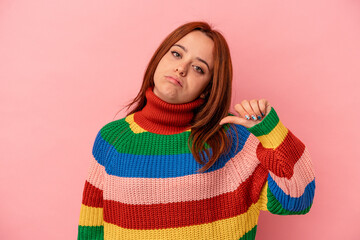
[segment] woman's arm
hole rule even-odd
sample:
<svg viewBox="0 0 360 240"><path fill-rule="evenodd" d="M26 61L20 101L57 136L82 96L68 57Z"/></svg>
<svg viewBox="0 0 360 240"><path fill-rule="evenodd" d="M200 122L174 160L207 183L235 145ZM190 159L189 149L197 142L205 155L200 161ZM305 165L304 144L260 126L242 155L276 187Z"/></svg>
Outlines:
<svg viewBox="0 0 360 240"><path fill-rule="evenodd" d="M79 224L78 227L78 240L102 240L104 239L103 202L103 185L105 172L104 161L104 151L102 150L105 143L101 136L101 132L100 130L96 137L92 152L94 157L91 159L87 177L83 191L82 204L81 204Z"/></svg>
<svg viewBox="0 0 360 240"><path fill-rule="evenodd" d="M268 211L274 214L285 215L306 214L310 209L313 202L315 190L315 175L310 155L305 145L289 130L281 123L273 107L261 122L248 129L260 141L256 150L256 155L258 159L269 171L266 182L261 189L259 205L260 210Z"/></svg>

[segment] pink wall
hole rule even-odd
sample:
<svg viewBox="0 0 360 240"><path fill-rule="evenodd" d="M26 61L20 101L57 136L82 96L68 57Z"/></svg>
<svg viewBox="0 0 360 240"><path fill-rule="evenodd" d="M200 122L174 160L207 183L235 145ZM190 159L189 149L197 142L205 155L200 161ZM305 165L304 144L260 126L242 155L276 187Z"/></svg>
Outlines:
<svg viewBox="0 0 360 240"><path fill-rule="evenodd" d="M0 81L1 126L0 145L1 150L0 171L0 239L8 240L27 239L75 239L85 178L95 136L100 127L111 121L118 110L137 94L147 64L154 51L167 34L185 21L198 20L207 20L225 35L231 48L234 71L234 86L233 105L244 99L265 98L274 106L282 122L309 147L316 172L316 189L313 207L306 216L280 216L264 213L260 215L257 239L299 240L308 239L360 239L360 232L358 228L360 193L358 185L360 181L360 149L357 139L359 135L360 25L360 2L353 0L338 0L236 1L202 1L184 0L179 3L174 1L48 1L44 0L22 1L1 0L0 5ZM126 114L123 110L114 119L120 119Z"/></svg>

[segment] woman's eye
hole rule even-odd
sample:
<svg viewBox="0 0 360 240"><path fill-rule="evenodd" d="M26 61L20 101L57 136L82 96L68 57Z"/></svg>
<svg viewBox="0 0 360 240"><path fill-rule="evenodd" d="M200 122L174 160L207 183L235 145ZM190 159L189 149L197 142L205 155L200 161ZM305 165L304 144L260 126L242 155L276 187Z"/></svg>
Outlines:
<svg viewBox="0 0 360 240"><path fill-rule="evenodd" d="M197 66L195 66L196 68L200 70L201 71L197 71L200 73L204 73L204 71L202 70L203 69Z"/></svg>
<svg viewBox="0 0 360 240"><path fill-rule="evenodd" d="M179 53L175 51L171 51L172 55L174 55L174 53L178 54L179 57L181 55Z"/></svg>

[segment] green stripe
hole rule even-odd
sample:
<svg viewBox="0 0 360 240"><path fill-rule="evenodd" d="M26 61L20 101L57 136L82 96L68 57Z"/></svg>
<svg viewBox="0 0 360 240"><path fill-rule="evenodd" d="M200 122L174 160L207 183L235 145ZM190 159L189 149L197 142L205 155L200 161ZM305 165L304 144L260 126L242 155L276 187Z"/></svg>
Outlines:
<svg viewBox="0 0 360 240"><path fill-rule="evenodd" d="M91 239L92 240L104 240L104 233L103 226L80 226L79 224L78 229L78 235L77 240ZM243 235L239 240L250 240L255 239L256 234L257 230L257 225L255 225L252 229Z"/></svg>
<svg viewBox="0 0 360 240"><path fill-rule="evenodd" d="M187 142L191 132L183 132L178 134L168 135L155 134L150 132L144 132L136 134L132 132L130 128L128 123L124 120L117 120L120 122L112 122L104 126L101 130L101 135L104 140L115 147L118 153L122 153L138 155L154 155L154 148L156 148L156 154L163 155L174 154L191 153L184 141Z"/></svg>
<svg viewBox="0 0 360 240"><path fill-rule="evenodd" d="M278 124L279 120L279 118L276 112L272 106L271 109L268 115L265 116L261 122L257 124L250 128L247 128L248 132L249 131L257 137L260 136L269 134L276 126Z"/></svg>
<svg viewBox="0 0 360 240"><path fill-rule="evenodd" d="M251 230L242 236L239 240L251 240L255 239L256 232L257 230L257 225L255 225Z"/></svg>
<svg viewBox="0 0 360 240"><path fill-rule="evenodd" d="M77 240L83 240L87 239L96 240L104 240L104 227L102 226L84 226L78 225L78 235Z"/></svg>
<svg viewBox="0 0 360 240"><path fill-rule="evenodd" d="M143 132L137 134L133 133L125 119L123 118L109 123L102 127L100 131L102 138L108 143L114 146L117 152L121 153L141 155L155 155L154 148L156 148L156 155L167 155L191 153L191 152L186 143L188 140L191 133L190 131L185 131L181 133L168 135L157 134L149 132ZM209 148L209 145L205 143L205 148ZM228 129L228 126L224 126L225 129ZM145 146L152 146L148 147Z"/></svg>
<svg viewBox="0 0 360 240"><path fill-rule="evenodd" d="M281 204L276 198L270 190L268 187L267 192L267 199L268 197L267 207L269 211L270 212L274 214L281 215L301 215L305 214L309 212L311 207L313 203L307 208L301 211L290 211L283 208Z"/></svg>

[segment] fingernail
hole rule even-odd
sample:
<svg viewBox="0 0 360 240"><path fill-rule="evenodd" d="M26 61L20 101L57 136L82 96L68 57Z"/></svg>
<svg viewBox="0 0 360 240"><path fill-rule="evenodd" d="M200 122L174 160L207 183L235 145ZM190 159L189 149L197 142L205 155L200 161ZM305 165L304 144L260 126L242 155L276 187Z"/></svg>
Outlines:
<svg viewBox="0 0 360 240"><path fill-rule="evenodd" d="M261 113L262 116L265 116L263 115L265 114Z"/></svg>
<svg viewBox="0 0 360 240"><path fill-rule="evenodd" d="M258 119L254 116L256 115L252 115L252 119L255 120L256 120Z"/></svg>
<svg viewBox="0 0 360 240"><path fill-rule="evenodd" d="M261 116L258 116L258 120L261 120Z"/></svg>
<svg viewBox="0 0 360 240"><path fill-rule="evenodd" d="M249 120L251 118L247 115L245 115L246 119Z"/></svg>

